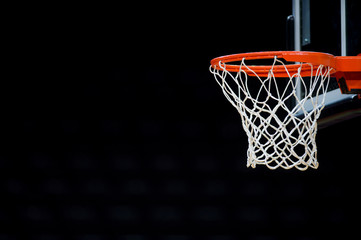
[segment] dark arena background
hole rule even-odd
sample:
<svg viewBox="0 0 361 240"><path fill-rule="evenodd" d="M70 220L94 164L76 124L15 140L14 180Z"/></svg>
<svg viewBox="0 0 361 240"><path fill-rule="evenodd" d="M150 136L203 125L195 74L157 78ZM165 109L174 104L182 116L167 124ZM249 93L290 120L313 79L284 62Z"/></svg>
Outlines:
<svg viewBox="0 0 361 240"><path fill-rule="evenodd" d="M209 70L209 62L214 57L235 53L286 49L286 17L292 13L291 1L242 1L234 5L229 2L209 2L205 5L181 2L123 4L119 6L59 6L31 14L17 25L15 68L10 77L2 80L0 85L2 113L0 156L0 179L1 195L0 218L0 240L24 239L49 240L233 240L237 239L270 240L282 239L309 240L337 237L341 239L358 235L358 223L360 208L359 178L360 160L360 117L319 130L317 136L319 168L305 171L279 169L274 171L260 165L255 169L246 167L247 149L248 143L237 112L225 98Z"/></svg>

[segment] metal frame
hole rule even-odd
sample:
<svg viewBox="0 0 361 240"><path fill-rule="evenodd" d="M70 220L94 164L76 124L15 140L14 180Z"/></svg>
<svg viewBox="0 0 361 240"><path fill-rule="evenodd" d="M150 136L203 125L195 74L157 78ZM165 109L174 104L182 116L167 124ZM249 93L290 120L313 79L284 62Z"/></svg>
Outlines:
<svg viewBox="0 0 361 240"><path fill-rule="evenodd" d="M294 29L294 51L302 51L302 46L306 44L305 37L311 39L309 33L310 28L307 30L301 29L301 23L310 26L310 16L306 14L306 11L302 11L303 7L309 7L309 0L293 0L293 7ZM332 108L336 106L353 102L358 100L358 94L342 94L339 88L327 92L325 100L325 108ZM341 56L347 56L347 48L346 33L347 29L346 22L346 0L340 0L341 22ZM319 121L319 126L320 128L328 126L332 124L330 121L339 122L343 115L338 113L339 118L336 116L332 118L327 118L330 120ZM307 111L311 111L313 107L309 99L304 106ZM357 116L361 115L361 109L354 109L352 116ZM296 90L297 97L301 98L301 88ZM322 95L318 97L322 99ZM305 1L306 3L301 2ZM294 81L298 81L297 79Z"/></svg>

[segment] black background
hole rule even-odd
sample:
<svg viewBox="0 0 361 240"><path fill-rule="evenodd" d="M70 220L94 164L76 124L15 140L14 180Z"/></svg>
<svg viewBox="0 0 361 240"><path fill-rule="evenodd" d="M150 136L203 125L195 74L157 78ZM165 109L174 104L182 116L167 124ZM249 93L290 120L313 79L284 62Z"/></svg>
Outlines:
<svg viewBox="0 0 361 240"><path fill-rule="evenodd" d="M174 2L168 3L140 3L117 6L47 6L16 23L12 61L16 64L10 78L1 82L3 122L1 130L0 171L1 186L0 239L146 240L151 239L178 240L203 239L222 240L245 239L269 240L274 239L323 239L335 236L357 236L359 201L359 155L360 117L320 130L317 134L319 169L302 172L295 170L270 170L262 166L252 169L246 167L247 138L242 129L239 115L227 101L208 70L212 57L240 52L278 50L285 50L285 20L291 13L291 1L243 2L233 5L229 2L200 4L193 2Z"/></svg>

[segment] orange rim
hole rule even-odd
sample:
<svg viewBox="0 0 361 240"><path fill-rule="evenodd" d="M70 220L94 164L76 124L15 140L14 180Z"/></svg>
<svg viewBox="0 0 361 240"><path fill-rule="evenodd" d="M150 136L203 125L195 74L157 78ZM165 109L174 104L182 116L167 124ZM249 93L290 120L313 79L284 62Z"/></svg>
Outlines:
<svg viewBox="0 0 361 240"><path fill-rule="evenodd" d="M299 69L302 65L300 72L301 76L310 76L314 73L311 72L320 65L328 66L335 69L331 73L335 72L338 65L343 65L344 59L355 58L348 63L353 62L356 58L361 60L361 57L335 57L331 54L315 52L295 51L272 51L270 52L259 52L235 54L215 58L211 60L211 64L214 69L222 70L225 69L231 72L239 72L240 68L248 74L250 75L267 76L271 69L276 77L289 77L289 73L291 75L298 73ZM268 59L272 59L275 57L284 59L289 62L311 63L313 65L313 70L310 65L306 64L286 64L287 72L282 64L273 66L269 65L240 67L239 65L227 64L233 62L245 60ZM355 68L357 68L357 63L355 63ZM357 70L361 72L361 69Z"/></svg>
<svg viewBox="0 0 361 240"><path fill-rule="evenodd" d="M237 65L227 64L233 62L245 60L268 59L274 59L274 57L280 58L284 59L289 62L293 62L312 63L313 68L317 68L320 64L333 67L335 67L334 56L330 54L314 52L290 51L272 51L270 52L257 52L236 54L218 57L211 60L211 66L215 69L221 70L225 69L230 72L239 72L241 68L241 70L252 76L259 75L257 76L263 77L268 76L270 70L272 69L273 74L277 77L288 77L298 73L300 67L302 66L300 74L303 76L311 76L313 70L311 66L307 64L286 64L287 72L283 65L274 65L276 66L266 65L241 67Z"/></svg>

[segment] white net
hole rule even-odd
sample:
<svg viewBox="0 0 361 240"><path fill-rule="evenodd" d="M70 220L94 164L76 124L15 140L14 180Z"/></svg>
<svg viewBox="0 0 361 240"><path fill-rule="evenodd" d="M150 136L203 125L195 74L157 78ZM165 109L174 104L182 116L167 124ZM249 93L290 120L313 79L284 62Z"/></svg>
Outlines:
<svg viewBox="0 0 361 240"><path fill-rule="evenodd" d="M257 164L265 165L271 169L281 168L288 169L295 167L300 170L305 170L309 167L318 168L316 139L317 127L317 120L323 107L332 68L323 65L313 66L309 63L301 65L296 74L290 75L286 65L275 56L272 67L267 77L261 78L246 64L244 58L240 64L240 71L235 73L226 70L226 65L220 61L218 65L218 69L214 66L209 68L228 100L237 110L241 117L243 126L248 138L247 166L255 168ZM272 70L275 65L283 67L289 78L276 78ZM311 68L311 76L306 77L302 76L302 66ZM312 105L311 111L305 107L306 103ZM251 72L255 77L248 76L244 70ZM299 92L303 92L303 96L299 97Z"/></svg>

